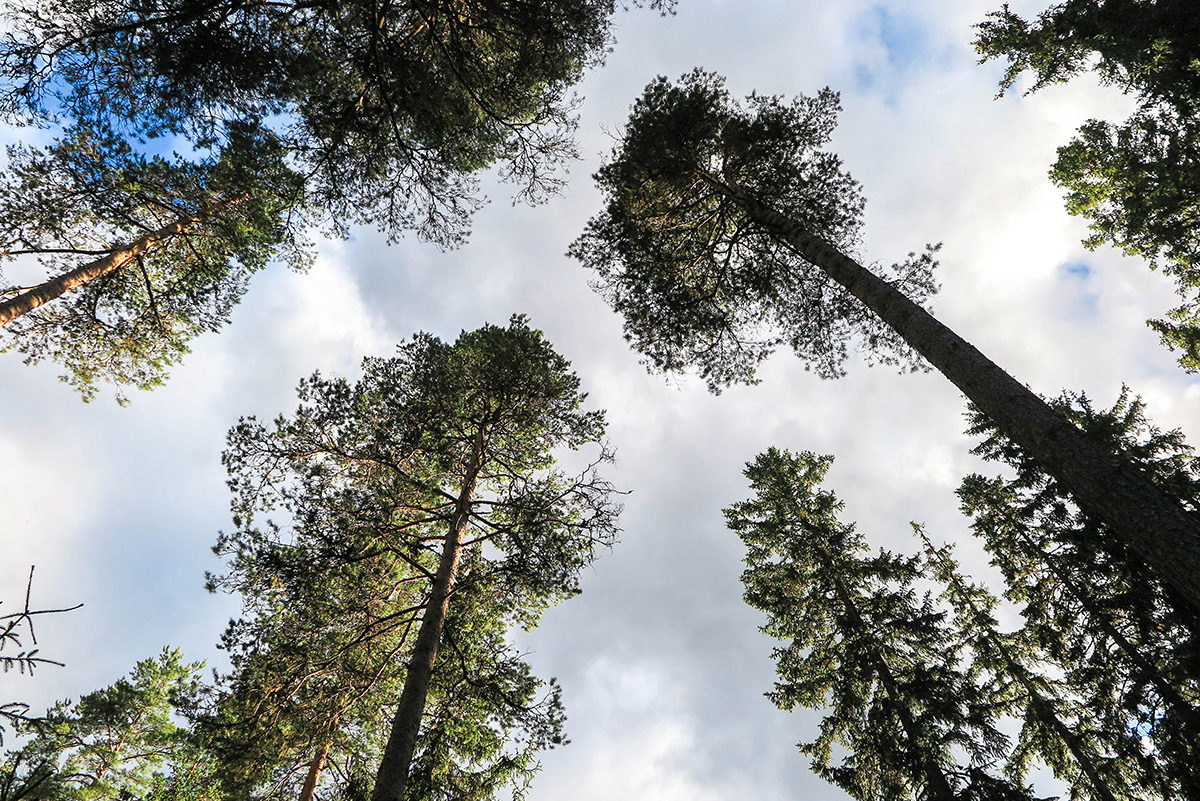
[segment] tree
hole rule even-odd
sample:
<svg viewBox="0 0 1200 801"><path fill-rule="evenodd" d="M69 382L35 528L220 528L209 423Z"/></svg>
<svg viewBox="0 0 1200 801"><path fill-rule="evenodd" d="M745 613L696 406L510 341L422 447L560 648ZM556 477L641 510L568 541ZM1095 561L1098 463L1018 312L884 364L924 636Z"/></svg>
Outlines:
<svg viewBox="0 0 1200 801"><path fill-rule="evenodd" d="M1186 302L1163 320L1150 322L1167 343L1182 350L1181 363L1193 370L1200 368L1200 305L1200 83L1200 22L1189 0L1063 0L1028 21L1005 6L979 25L976 46L983 58L1007 60L1000 93L1010 90L1023 73L1033 73L1032 92L1092 70L1105 82L1137 96L1138 109L1121 124L1089 119L1070 143L1060 148L1050 177L1067 191L1067 211L1088 218L1093 234L1084 243L1091 248L1110 243L1175 277Z"/></svg>
<svg viewBox="0 0 1200 801"><path fill-rule="evenodd" d="M307 216L344 236L352 223L371 223L395 238L407 230L447 248L462 241L480 201L477 173L495 164L525 200L540 201L558 188L560 166L574 155L572 85L607 52L616 0L407 0L400 2L305 0L266 3L243 0L98 0L39 0L9 6L0 38L0 113L18 124L68 122L68 137L40 157L26 153L36 172L54 173L56 187L89 184L81 194L54 192L29 209L15 201L28 195L27 169L19 164L9 181L13 224L64 236L39 236L33 251L55 254L46 286L0 306L0 325L67 290L81 295L75 306L32 324L21 349L35 358L61 358L86 395L95 376L146 387L160 381L165 367L180 357L188 337L222 323L251 273L280 245L278 220ZM194 174L226 130L256 128L271 120L269 136L278 149L261 182L236 189L263 204L257 212ZM168 182L181 198L142 185L129 173L164 172L166 164L145 165L142 152L169 135L197 153L193 164L171 166L185 174ZM170 297L143 286L156 270L187 299L174 311ZM190 309L196 264L202 261L204 313ZM143 271L144 250L165 248L169 251ZM205 242L205 256L189 260L185 243ZM123 310L116 320L90 311L98 305ZM79 138L107 145L80 153ZM242 177L256 177L259 164L243 169ZM651 0L651 5L667 10L670 0ZM84 176L72 175L84 156ZM111 212L133 210L132 221Z"/></svg>
<svg viewBox="0 0 1200 801"><path fill-rule="evenodd" d="M249 277L278 255L298 268L308 259L299 229L304 186L275 136L264 129L240 125L229 128L219 151L199 162L143 156L115 134L76 128L49 148L10 148L10 164L0 188L0 246L6 259L37 259L48 278L32 286L0 289L0 319L7 341L0 346L25 354L27 363L52 358L68 369L64 378L90 400L101 381L145 389L161 383L168 368L182 358L195 335L220 329L245 291Z"/></svg>
<svg viewBox="0 0 1200 801"><path fill-rule="evenodd" d="M596 272L610 304L624 315L626 336L660 370L677 371L695 364L714 390L733 381L751 381L757 362L783 343L823 376L838 375L852 338L878 360L913 366L917 353L949 379L1016 444L1069 491L1082 509L1105 522L1196 610L1200 610L1200 520L1137 468L1122 462L917 304L932 291L932 254L911 258L881 278L845 254L853 248L862 203L857 184L843 171L836 156L819 150L833 129L838 97L829 91L788 104L775 97L751 95L744 106L733 101L717 76L695 71L674 85L659 77L635 104L617 148L595 177L607 196L607 205L572 246L571 253Z"/></svg>
<svg viewBox="0 0 1200 801"><path fill-rule="evenodd" d="M816 740L799 746L813 761L814 772L845 790L855 799L1011 800L1034 798L1026 787L997 773L1008 751L997 708L977 687L978 677L970 660L962 661L952 622L914 587L922 576L922 560L881 551L871 555L862 535L837 519L843 504L820 485L832 460L806 452L797 454L772 448L749 463L745 472L755 496L725 510L728 525L747 545L746 602L769 615L763 632L788 642L774 652L779 680L768 698L787 711L800 706L829 708ZM834 761L835 748L845 749L845 755Z"/></svg>
<svg viewBox="0 0 1200 801"><path fill-rule="evenodd" d="M269 428L249 418L232 430L226 459L235 493L236 532L223 545L253 572L260 553L297 554L296 569L318 575L350 567L377 575L361 590L367 597L348 604L356 616L344 637L364 640L420 619L413 642L405 641L403 686L382 753L372 797L378 801L415 797L413 787L448 781L470 790L469 797L488 798L498 783L535 769L531 758L496 754L512 729L523 729L528 743L538 747L557 742L561 716L553 693L539 713L530 702L537 684L518 661L495 650L497 634L513 624L532 626L548 603L577 593L577 572L614 536L616 512L611 486L597 475L595 467L611 458L601 443L603 414L583 411L578 378L524 318L514 317L507 328L487 325L448 344L426 334L417 335L391 359L367 359L358 383L315 376L300 384L301 408ZM596 460L573 475L555 467L555 450L598 446ZM480 764L482 754L496 759L487 779L469 776L460 765ZM289 522L256 528L255 517L272 509ZM454 661L437 657L448 646L464 670L454 673ZM437 732L471 731L464 741ZM470 698L470 713L456 712Z"/></svg>
<svg viewBox="0 0 1200 801"><path fill-rule="evenodd" d="M1021 608L1026 634L1084 701L1088 716L1109 730L1124 733L1113 748L1139 764L1148 786L1156 787L1161 797L1195 797L1200 791L1200 756L1195 748L1200 739L1200 660L1196 615L1106 525L1082 513L1063 489L998 431L984 416L975 414L970 432L984 438L976 453L1014 468L1015 479L968 476L958 491L965 511L973 517L973 527L1006 579L1006 597ZM1064 394L1053 405L1086 430L1103 439L1122 458L1137 463L1163 487L1193 507L1200 496L1200 478L1195 458L1179 431L1160 431L1146 420L1143 404L1125 391L1110 409L1096 410L1085 396Z"/></svg>
<svg viewBox="0 0 1200 801"><path fill-rule="evenodd" d="M1034 758L1046 763L1070 789L1070 798L1103 801L1142 798L1141 792L1150 789L1136 763L1120 747L1127 734L1123 727L1111 727L1070 684L1057 679L1027 629L999 632L996 615L999 600L986 589L967 580L959 571L949 546L935 546L920 526L913 525L923 542L927 572L943 586L942 596L950 606L962 641L968 646L984 680L986 694L1005 713L1020 721L1022 726L1009 771L1023 775Z"/></svg>
<svg viewBox="0 0 1200 801"><path fill-rule="evenodd" d="M185 732L171 718L182 696L194 691L202 664L184 662L178 649L165 649L157 658L140 661L129 675L106 688L84 695L74 704L65 701L53 706L35 729L32 739L6 759L5 791L10 799L25 798L52 801L86 801L90 799L147 798L166 780L165 768L185 747Z"/></svg>

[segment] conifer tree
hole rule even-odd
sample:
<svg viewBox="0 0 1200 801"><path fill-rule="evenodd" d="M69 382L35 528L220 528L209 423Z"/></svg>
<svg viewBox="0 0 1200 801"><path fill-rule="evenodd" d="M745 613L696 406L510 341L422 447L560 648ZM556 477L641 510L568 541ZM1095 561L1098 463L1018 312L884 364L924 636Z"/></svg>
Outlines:
<svg viewBox="0 0 1200 801"><path fill-rule="evenodd" d="M186 663L177 649L165 649L157 658L140 661L128 676L103 689L82 696L78 701L57 703L33 729L31 738L18 750L7 754L0 770L0 792L6 801L22 798L40 801L88 801L92 799L153 798L168 783L167 768L184 762L181 756L188 750L186 732L171 717L188 694L196 690L201 663Z"/></svg>
<svg viewBox="0 0 1200 801"><path fill-rule="evenodd" d="M726 509L727 524L747 544L746 602L769 615L763 631L787 642L775 652L778 681L769 698L784 710L800 706L829 708L816 740L799 746L812 759L814 771L861 801L984 799L1014 801L1033 798L1026 787L999 774L1008 746L998 727L997 708L977 691L974 665L959 659L959 645L944 614L914 588L922 572L921 560L881 551L873 556L858 531L836 519L843 505L820 485L832 459L771 449L746 466L754 497ZM838 761L833 757L839 747L848 753Z"/></svg>
<svg viewBox="0 0 1200 801"><path fill-rule="evenodd" d="M1120 746L1125 735L1124 729L1107 727L1103 718L1097 719L1090 703L1054 676L1025 629L1001 633L995 617L998 601L990 592L962 576L948 546L935 547L918 525L931 575L943 585L943 598L947 601L978 667L988 675L988 695L1008 714L1021 721L1022 729L1009 769L1022 775L1036 758L1051 767L1057 777L1067 783L1072 801L1113 801L1142 798L1141 792L1147 790L1145 777Z"/></svg>
<svg viewBox="0 0 1200 801"><path fill-rule="evenodd" d="M1093 233L1085 242L1090 248L1110 243L1175 277L1185 302L1165 319L1150 322L1168 344L1181 349L1181 363L1192 370L1200 368L1200 224L1200 21L1191 0L1062 0L1029 20L1005 6L979 25L976 47L984 59L1007 60L1000 92L1010 90L1022 74L1032 73L1030 92L1065 81L1087 71L1137 97L1137 110L1121 124L1092 119L1081 126L1075 139L1060 149L1050 173L1053 181L1067 191L1067 210L1088 219Z"/></svg>
<svg viewBox="0 0 1200 801"><path fill-rule="evenodd" d="M496 648L498 634L511 625L533 625L546 605L577 592L577 573L616 532L612 489L594 470L610 456L600 442L604 426L602 413L583 411L579 381L562 358L521 317L514 317L508 327L486 326L449 344L423 333L402 346L394 359L367 359L359 382L313 377L300 384L301 408L269 427L248 418L231 431L226 459L235 493L236 530L221 546L239 559L234 573L264 571L278 552L281 564L295 554L295 582L326 574L360 596L303 596L326 606L312 615L336 628L347 612L349 624L333 647L348 656L360 644L393 652L404 667L400 692L372 790L375 801L411 798L415 787L451 787L471 798L487 798L504 781L522 782L535 768L531 753L558 740L561 715L554 691L541 705L532 697L539 684L519 661ZM555 467L553 450L598 447L594 462L573 475ZM497 752L513 730L522 730L528 747L514 755ZM278 525L256 523L263 512L281 516Z"/></svg>
<svg viewBox="0 0 1200 801"><path fill-rule="evenodd" d="M743 105L733 101L717 76L695 71L676 84L657 78L635 104L617 148L596 176L608 202L572 247L572 254L596 271L607 300L625 317L625 334L656 368L672 372L696 365L714 390L733 381L752 381L756 364L779 345L789 345L803 361L824 376L839 375L851 343L880 361L916 366L919 356L945 375L1041 468L1058 480L1085 512L1104 522L1195 610L1200 612L1200 518L1134 466L1120 460L918 305L933 290L930 253L876 275L851 258L860 221L861 195L835 155L820 150L833 129L838 98L831 91L785 103L780 98L751 95Z"/></svg>
<svg viewBox="0 0 1200 801"><path fill-rule="evenodd" d="M607 52L616 0L407 0L396 2L193 0L18 0L4 10L0 49L0 111L10 122L65 125L64 138L44 151L19 151L0 192L6 225L17 237L0 243L6 255L39 254L47 274L28 287L0 286L0 325L9 325L7 345L33 358L58 358L87 397L97 377L145 388L158 382L195 334L220 326L245 288L246 278L278 251L291 261L292 226L306 220L345 236L351 223L372 224L396 238L408 230L445 248L461 242L481 201L477 173L496 164L524 200L539 201L558 189L562 164L574 156L575 100L570 89ZM227 131L258 130L269 119L266 154L234 159L237 176L259 181L229 185L228 152L219 146ZM190 163L148 157L167 139L196 155ZM13 331L12 322L66 293L66 297ZM650 0L651 5L668 11L671 0ZM221 177L206 176L219 163Z"/></svg>
<svg viewBox="0 0 1200 801"><path fill-rule="evenodd" d="M965 511L973 517L973 527L1005 577L1007 598L1021 607L1026 633L1072 688L1084 698L1090 716L1104 721L1105 728L1127 734L1120 750L1141 764L1148 784L1161 788L1161 797L1197 797L1200 793L1197 745L1200 740L1200 664L1196 616L1107 526L1080 512L1067 493L981 415L976 415L970 432L985 437L976 452L1015 468L1015 480L970 475L958 490ZM1111 409L1096 410L1085 396L1065 394L1053 404L1084 429L1107 441L1115 454L1141 465L1156 481L1194 508L1200 489L1195 458L1178 431L1160 431L1147 421L1142 402L1124 391Z"/></svg>
<svg viewBox="0 0 1200 801"><path fill-rule="evenodd" d="M261 128L238 125L227 128L219 149L201 161L143 156L114 133L75 127L51 147L10 149L9 169L0 181L0 245L4 259L21 263L35 258L45 279L24 287L0 287L0 325L4 326L0 347L24 354L27 361L54 360L66 367L64 378L90 400L100 381L146 389L159 384L199 333L220 329L243 294L250 276L276 257L302 268L307 259L301 232L303 185L274 134Z"/></svg>

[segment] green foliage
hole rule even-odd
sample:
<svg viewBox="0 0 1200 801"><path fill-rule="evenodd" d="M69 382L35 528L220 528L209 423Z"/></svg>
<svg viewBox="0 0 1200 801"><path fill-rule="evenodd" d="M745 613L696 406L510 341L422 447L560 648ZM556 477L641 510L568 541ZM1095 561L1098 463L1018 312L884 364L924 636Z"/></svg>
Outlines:
<svg viewBox="0 0 1200 801"><path fill-rule="evenodd" d="M1149 99L1191 106L1200 95L1200 63L1196 56L1200 29L1191 0L1066 0L1051 6L1031 22L1011 11L1007 4L978 26L977 48L985 59L1006 58L1008 62L1000 87L1007 91L1024 71L1033 72L1034 82L1029 92L1069 79L1087 70L1094 70L1105 82L1128 88Z"/></svg>
<svg viewBox="0 0 1200 801"><path fill-rule="evenodd" d="M982 416L974 415L971 433L985 437L976 452L1016 469L1014 479L967 476L959 490L964 509L973 519L973 527L1006 579L1006 596L1022 610L1025 635L1079 698L1087 719L1109 733L1110 751L1127 765L1122 772L1138 776L1162 798L1195 797L1200 791L1196 743L1200 741L1200 627L1194 615L1108 527L1080 512L1062 489ZM1119 457L1142 468L1155 482L1194 510L1200 506L1200 467L1179 431L1160 431L1146 419L1142 402L1124 391L1112 408L1097 410L1085 396L1065 394L1054 402L1055 407L1080 427L1101 439Z"/></svg>
<svg viewBox="0 0 1200 801"><path fill-rule="evenodd" d="M1167 344L1181 350L1181 364L1192 370L1198 369L1197 291L1200 284L1200 71L1200 18L1191 0L1065 0L1028 22L1005 6L980 25L976 46L984 59L1003 58L1008 60L1001 91L1011 88L1022 73L1033 72L1032 92L1089 70L1138 97L1138 110L1120 125L1090 119L1073 141L1059 150L1050 178L1067 191L1067 210L1088 219L1093 233L1084 243L1093 248L1108 242L1174 275L1187 302L1163 321L1151 322Z"/></svg>
<svg viewBox="0 0 1200 801"><path fill-rule="evenodd" d="M569 90L586 69L601 60L609 44L614 0L414 0L390 2L328 0L249 3L238 0L161 0L149 4L132 0L41 0L12 7L0 53L3 110L16 119L37 120L63 113L81 120L104 122L144 137L178 133L200 141L224 121L279 117L285 121L278 132L309 178L309 194L336 222L368 222L394 234L408 229L445 246L460 240L479 198L473 173L497 162L526 198L539 199L557 186L556 166L573 154L574 102Z"/></svg>
<svg viewBox="0 0 1200 801"><path fill-rule="evenodd" d="M202 663L185 663L178 649L165 649L157 658L140 661L130 675L105 688L82 696L76 703L62 702L54 706L33 729L31 739L19 750L6 755L2 782L6 801L24 798L52 801L88 801L92 799L151 798L168 782L167 768L188 752L186 733L172 718L177 708L196 688Z"/></svg>
<svg viewBox="0 0 1200 801"><path fill-rule="evenodd" d="M64 125L65 136L44 151L22 150L0 185L0 206L10 238L1 243L8 253L40 254L47 281L167 224L202 211L204 219L117 270L69 291L71 295L21 319L6 346L34 361L50 358L66 366L66 379L90 399L99 381L150 389L185 355L190 338L225 324L250 275L274 256L302 262L294 233L302 222L318 223L343 236L353 223L372 224L396 238L408 230L445 248L462 242L481 200L476 173L495 165L525 201L540 201L559 188L561 165L574 156L575 99L570 90L587 68L600 62L611 42L610 22L617 0L290 0L282 3L224 0L33 0L12 3L0 14L0 113L17 124ZM166 159L144 155L164 150L164 141L192 155ZM0 298L19 292L0 279ZM671 0L650 0L650 5L667 11Z"/></svg>
<svg viewBox="0 0 1200 801"><path fill-rule="evenodd" d="M298 233L303 195L302 178L289 166L277 137L260 128L239 125L228 128L219 149L201 161L142 156L113 133L77 128L47 148L10 147L10 165L0 184L0 250L20 268L34 258L46 275L54 276L131 244L148 234L178 222L181 228L126 264L9 323L0 334L0 348L25 354L27 363L50 359L67 369L63 378L90 400L103 382L146 389L161 384L169 367L181 360L194 336L223 327L246 288L249 277L278 255L300 268L309 256ZM21 288L0 288L0 299L16 294Z"/></svg>
<svg viewBox="0 0 1200 801"><path fill-rule="evenodd" d="M975 665L962 658L953 622L915 587L922 576L922 560L881 551L871 555L862 536L836 518L843 506L833 494L819 488L832 459L771 449L750 463L745 471L755 495L726 509L727 524L747 545L746 602L769 615L763 631L788 643L774 652L779 680L769 697L779 708L820 707L827 709L816 740L799 745L812 759L813 770L857 799L1031 799L1027 788L996 773L1008 750L993 700L979 691Z"/></svg>
<svg viewBox="0 0 1200 801"><path fill-rule="evenodd" d="M608 202L571 248L571 254L596 272L599 290L625 319L625 336L660 371L679 371L695 365L714 390L733 381L751 381L757 364L780 345L789 345L808 367L826 378L840 375L852 341L870 357L889 364L915 365L915 357L899 337L847 291L750 218L745 209L722 188L734 188L794 220L841 251L852 251L858 236L863 203L858 185L843 169L837 156L821 149L829 139L839 107L838 95L829 90L791 101L752 94L742 104L730 97L719 76L695 70L674 84L661 77L650 84L634 106L616 149L595 177ZM895 266L892 276L899 288L918 301L934 291L931 254Z"/></svg>
<svg viewBox="0 0 1200 801"><path fill-rule="evenodd" d="M234 668L202 729L219 758L227 792L243 799L293 795L317 749L329 745L330 784L347 794L365 791L387 736L388 707L395 703L457 501L477 467L458 579L455 583L411 775L410 797L489 799L505 785L520 791L537 769L536 752L561 742L562 712L554 686L540 699L542 684L504 640L511 625L533 626L546 605L578 592L578 572L615 534L616 505L595 467L611 457L602 444L603 414L580 409L585 397L568 363L521 317L504 327L486 326L447 343L425 333L400 346L396 357L366 359L358 382L312 376L300 384L301 407L269 426L245 418L230 433L225 462L230 472L236 530L222 537L216 549L230 559L230 570L210 584L242 594L247 611L225 634ZM556 453L585 447L597 450L592 464L571 475L555 466Z"/></svg>

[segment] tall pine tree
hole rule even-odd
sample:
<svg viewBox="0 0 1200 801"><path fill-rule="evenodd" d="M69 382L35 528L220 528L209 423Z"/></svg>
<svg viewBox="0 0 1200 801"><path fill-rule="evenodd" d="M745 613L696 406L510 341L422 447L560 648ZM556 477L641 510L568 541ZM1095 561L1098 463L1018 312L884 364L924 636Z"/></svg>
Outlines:
<svg viewBox="0 0 1200 801"><path fill-rule="evenodd" d="M532 771L530 757L501 757L506 768L469 778L462 766L476 762L472 742L494 757L511 729L523 729L536 748L555 742L561 717L553 694L537 712L531 705L537 684L519 663L478 648L510 625L533 625L546 605L577 592L577 572L616 534L612 488L595 471L610 455L600 442L604 427L602 413L583 411L578 379L538 332L517 316L508 327L487 326L449 343L419 334L390 359L367 359L359 382L313 377L301 385L301 408L269 427L247 419L232 431L226 457L234 490L237 529L222 546L240 558L266 549L299 550L298 571L373 571L379 576L351 590L364 596L347 604L358 631L344 634L354 641L387 632L381 648L403 647L404 676L372 791L376 801L412 798L412 788L451 777L473 797L487 798L499 783ZM554 466L556 449L596 448L593 462L572 475ZM473 714L430 714L441 703L453 708L464 697L476 704ZM463 731L474 726L466 740L451 734L422 741L422 733ZM279 526L255 523L265 511L281 516ZM415 612L420 616L411 641L405 631ZM459 688L459 681L483 681L483 687Z"/></svg>
<svg viewBox="0 0 1200 801"><path fill-rule="evenodd" d="M919 305L932 289L932 255L915 257L879 276L851 258L863 206L858 187L834 155L820 150L834 127L838 99L831 91L785 103L780 98L751 95L743 105L732 100L719 77L695 70L675 85L662 78L651 83L636 103L616 149L596 176L608 203L571 248L574 255L597 272L604 294L625 319L626 336L661 370L679 370L696 365L714 389L734 381L752 381L757 362L783 343L824 376L838 375L852 342L880 361L917 364L917 354L945 375L1048 473L1056 477L1086 512L1106 522L1163 580L1200 612L1200 519L1137 467L1119 460L1098 441L1082 431Z"/></svg>

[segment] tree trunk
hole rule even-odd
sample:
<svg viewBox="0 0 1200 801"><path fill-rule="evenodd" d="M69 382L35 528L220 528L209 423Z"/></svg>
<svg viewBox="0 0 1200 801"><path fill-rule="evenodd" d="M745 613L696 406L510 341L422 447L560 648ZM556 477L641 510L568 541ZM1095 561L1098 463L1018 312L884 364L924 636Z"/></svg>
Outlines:
<svg viewBox="0 0 1200 801"><path fill-rule="evenodd" d="M313 801L316 787L328 756L331 744L327 741L319 747L312 760L301 792L298 801Z"/></svg>
<svg viewBox="0 0 1200 801"><path fill-rule="evenodd" d="M1197 613L1200 609L1200 521L1173 498L1158 488L1144 473L1119 462L1113 454L1053 410L1044 401L901 292L793 221L740 190L705 174L704 179L745 208L751 218L782 240L866 305L997 424L998 428L1066 488L1085 513L1105 522Z"/></svg>
<svg viewBox="0 0 1200 801"><path fill-rule="evenodd" d="M0 303L0 327L73 289L121 268L165 239L180 235L192 228L202 220L202 216L182 218L168 225L146 234L124 247L115 249L103 257L87 263L43 283L6 302Z"/></svg>
<svg viewBox="0 0 1200 801"><path fill-rule="evenodd" d="M405 791L439 644L460 557L462 536L469 522L472 501L485 447L485 436L482 431L476 442L456 504L455 513L443 542L442 553L407 672L405 683L373 788L372 801L402 801Z"/></svg>

